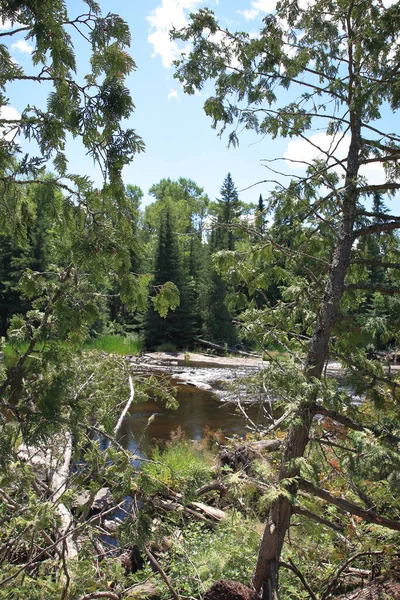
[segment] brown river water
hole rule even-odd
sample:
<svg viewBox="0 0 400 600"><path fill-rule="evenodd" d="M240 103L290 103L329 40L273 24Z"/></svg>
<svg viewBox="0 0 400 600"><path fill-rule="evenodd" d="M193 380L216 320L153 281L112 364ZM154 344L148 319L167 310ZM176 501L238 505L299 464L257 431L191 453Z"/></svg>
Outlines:
<svg viewBox="0 0 400 600"><path fill-rule="evenodd" d="M164 403L150 400L133 404L130 412L123 422L120 432L120 441L123 446L131 451L148 455L155 444L162 445L179 429L191 440L200 440L206 432L218 432L220 436L245 438L250 431L254 431L254 425L264 427L272 423L268 416L268 410L273 410L273 397L266 404L264 395L264 405L253 396L251 403L245 401L242 405L252 424L238 407L236 401L239 392L228 393L223 382L228 383L250 375L260 368L242 367L236 368L194 368L168 367L164 373L168 373L172 382L177 388L177 398L179 405L176 410L167 409ZM180 379L211 384L211 390L207 391L179 383ZM340 378L341 372L340 365L331 363L327 372L328 377ZM275 418L280 416L281 410L274 410ZM354 401L358 402L363 400L354 395Z"/></svg>
<svg viewBox="0 0 400 600"><path fill-rule="evenodd" d="M163 445L179 427L188 439L199 440L203 437L205 431L218 432L227 437L237 436L244 439L249 431L249 423L243 413L234 402L227 401L226 393L222 392L217 384L215 391L206 391L188 386L181 386L177 383L177 394L178 408L174 410L166 408L164 403L150 399L145 402L139 402L132 405L130 413L124 420L119 435L121 444L132 452L138 451L147 454L154 444ZM253 404L244 406L253 423L266 423L266 417L261 414L260 406L256 400ZM224 374L224 379L230 380L235 379L236 373L227 370Z"/></svg>

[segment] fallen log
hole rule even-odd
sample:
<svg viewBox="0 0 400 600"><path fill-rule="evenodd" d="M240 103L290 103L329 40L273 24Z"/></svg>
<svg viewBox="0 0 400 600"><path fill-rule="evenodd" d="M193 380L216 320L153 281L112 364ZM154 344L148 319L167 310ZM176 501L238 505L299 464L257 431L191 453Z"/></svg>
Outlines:
<svg viewBox="0 0 400 600"><path fill-rule="evenodd" d="M21 444L18 454L19 458L31 464L38 473L39 478L46 478L51 501L53 502L60 517L61 524L59 528L60 538L63 538L63 545L57 549L60 551L66 550L66 558L69 560L77 557L78 553L77 545L72 535L74 521L73 516L68 508L62 503L62 497L66 490L70 475L70 466L72 458L72 436L70 432L65 432L53 437L50 443L48 443L45 449L37 447L26 446L25 444Z"/></svg>
<svg viewBox="0 0 400 600"><path fill-rule="evenodd" d="M232 354L238 354L238 355L261 359L261 355L257 353L253 352L249 352L238 350L234 348L226 346L219 345L202 339L196 339L195 342L201 346L206 347L212 349L218 350L225 353L228 352Z"/></svg>
<svg viewBox="0 0 400 600"><path fill-rule="evenodd" d="M209 517L216 521L220 521L226 518L226 513L222 510L205 504L200 502L193 501L188 505L195 508L199 510Z"/></svg>
<svg viewBox="0 0 400 600"><path fill-rule="evenodd" d="M214 480L214 481L201 487L196 490L196 496L200 496L211 491L217 491L220 493L220 497L226 496L228 489L227 485L222 482L223 481L218 480Z"/></svg>

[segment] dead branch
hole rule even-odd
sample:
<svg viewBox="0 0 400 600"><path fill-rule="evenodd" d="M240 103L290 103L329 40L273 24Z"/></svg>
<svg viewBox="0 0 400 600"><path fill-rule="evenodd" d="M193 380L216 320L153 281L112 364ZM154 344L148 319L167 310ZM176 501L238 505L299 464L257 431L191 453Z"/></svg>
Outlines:
<svg viewBox="0 0 400 600"><path fill-rule="evenodd" d="M159 573L162 578L166 584L172 595L175 600L180 600L179 596L174 589L168 577L154 556L146 546L144 546L144 550L146 555L150 562Z"/></svg>
<svg viewBox="0 0 400 600"><path fill-rule="evenodd" d="M214 343L212 343L206 340L196 338L195 340L197 344L206 347L224 352L228 351L229 353L256 358L261 358L261 355L257 354L257 353L241 351L234 348L222 346Z"/></svg>
<svg viewBox="0 0 400 600"><path fill-rule="evenodd" d="M342 534L343 532L343 527L339 526L325 518L312 512L311 511L300 506L293 506L292 513L303 516L320 524L332 529L336 532Z"/></svg>
<svg viewBox="0 0 400 600"><path fill-rule="evenodd" d="M214 481L208 484L204 485L196 490L196 496L199 496L204 494L210 491L217 491L219 492L221 497L226 496L228 489L228 488L222 481L218 480L214 480Z"/></svg>
<svg viewBox="0 0 400 600"><path fill-rule="evenodd" d="M346 512L361 518L367 522L382 526L395 531L400 531L400 522L389 519L371 511L363 509L343 498L334 496L326 490L316 487L310 482L303 479L299 479L299 485L300 489L320 498Z"/></svg>
<svg viewBox="0 0 400 600"><path fill-rule="evenodd" d="M107 598L111 600L120 600L120 595L114 593L109 591L105 591L101 592L94 592L87 594L84 595L79 598L79 600L94 600L103 598Z"/></svg>
<svg viewBox="0 0 400 600"><path fill-rule="evenodd" d="M321 597L321 600L327 600L331 594L331 593L335 586L340 576L353 561L361 557L366 556L380 556L384 553L381 551L369 551L365 552L359 552L353 555L342 564L337 570Z"/></svg>
<svg viewBox="0 0 400 600"><path fill-rule="evenodd" d="M376 437L385 439L392 444L398 444L400 441L400 437L393 434L383 429L377 428L371 424L363 425L346 416L326 408L321 405L315 405L313 410L315 415L319 415L327 417L334 421L341 424L350 429L357 431L371 431Z"/></svg>
<svg viewBox="0 0 400 600"><path fill-rule="evenodd" d="M129 376L130 396L127 402L115 427L114 432L114 436L117 437L118 432L127 413L134 399L134 395L135 393L132 378L133 377Z"/></svg>
<svg viewBox="0 0 400 600"><path fill-rule="evenodd" d="M312 599L313 600L317 600L317 597L312 590L310 586L307 582L304 576L301 572L294 564L292 560L293 559L289 559L289 564L281 561L279 563L279 567L282 567L292 571L300 580L305 588Z"/></svg>

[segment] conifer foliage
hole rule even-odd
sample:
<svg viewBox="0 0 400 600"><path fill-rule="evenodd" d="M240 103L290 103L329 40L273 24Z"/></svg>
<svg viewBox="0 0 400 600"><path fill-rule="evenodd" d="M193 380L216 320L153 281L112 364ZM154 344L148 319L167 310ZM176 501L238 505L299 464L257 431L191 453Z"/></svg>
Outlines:
<svg viewBox="0 0 400 600"><path fill-rule="evenodd" d="M278 2L276 11L266 16L258 36L222 28L209 8L192 15L188 26L173 36L191 44L191 51L177 63L176 76L190 95L203 88L210 79L214 84L214 94L206 99L204 108L215 126L228 131L230 143L239 143L237 131L244 128L264 136L297 138L302 154L292 159L304 165L304 175L294 177L288 185L280 184L272 191L267 208L275 222L270 231L256 233L258 241L244 258L237 254L236 271L244 276L250 289L267 289L271 283L278 284L282 297L260 309L253 305L242 315L244 330L264 344L279 342L292 357L287 368L281 365L268 371L269 389L291 400L285 421L289 424L278 482L268 499L270 508L253 579L254 586L268 600L279 598L278 571L293 511L301 499L296 495L299 487L333 504L334 496L320 489L323 476L315 477L313 484L306 480L319 470L317 461L311 466L307 459L311 440L315 440L316 415L323 415L334 428L340 426L351 432L344 445L343 465L355 451L354 441L377 444L382 452L389 451L389 439L382 431L382 421L389 437L394 435L397 441L399 414L389 406L398 404L399 384L397 377L390 376L381 365L368 361L365 340L373 329L373 318L359 310L369 295L377 306L398 292L398 250L388 248L384 261L362 256L363 240L380 233L385 238L400 228L400 216L370 209L374 194L380 193L387 202L400 187L399 170L400 137L393 129L394 118L383 119L384 110L399 111L399 93L394 74L398 69L400 5L361 0L340 2L320 0L306 4L289 1ZM324 377L328 359L339 358L358 382L358 390L368 390L366 408L360 411L351 398ZM361 498L375 508L375 524L385 514L387 527L398 528L386 503L370 497L372 492L367 483L348 477L359 497L336 505L370 520L356 505ZM382 266L388 275L373 283L369 277L368 266ZM380 165L379 181L370 181L368 167ZM398 330L386 321L386 335L398 340ZM232 269L233 260L227 257L226 266ZM326 455L320 446L321 462Z"/></svg>

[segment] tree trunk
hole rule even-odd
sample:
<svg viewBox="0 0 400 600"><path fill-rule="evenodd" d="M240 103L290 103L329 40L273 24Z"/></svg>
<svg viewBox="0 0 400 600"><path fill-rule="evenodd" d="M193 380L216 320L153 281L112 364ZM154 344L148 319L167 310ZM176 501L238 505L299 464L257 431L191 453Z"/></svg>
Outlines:
<svg viewBox="0 0 400 600"><path fill-rule="evenodd" d="M354 227L358 194L356 181L359 167L359 153L361 146L360 120L353 110L351 117L351 140L347 160L347 172L342 204L342 215L338 237L338 241L334 250L324 292L318 313L305 365L304 373L307 379L316 378L320 379L329 354L329 340L338 315L340 302L344 289L345 278L350 262L351 249L355 238ZM253 577L254 588L261 593L263 600L275 600L279 598L277 590L278 567L285 536L290 524L292 509L292 500L298 491L295 482L285 486L285 495L282 495L272 504L264 532ZM309 440L309 434L313 419L312 407L317 398L312 394L300 403L288 433L279 476L279 482L297 477L300 472L295 460L303 456Z"/></svg>

